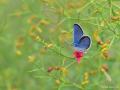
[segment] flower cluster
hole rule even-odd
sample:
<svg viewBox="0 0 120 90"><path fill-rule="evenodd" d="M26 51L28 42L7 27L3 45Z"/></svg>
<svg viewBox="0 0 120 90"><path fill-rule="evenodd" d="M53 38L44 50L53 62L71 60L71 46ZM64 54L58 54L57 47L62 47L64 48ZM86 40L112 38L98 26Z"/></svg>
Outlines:
<svg viewBox="0 0 120 90"><path fill-rule="evenodd" d="M105 59L108 59L109 55L109 47L108 49L110 42L108 39L106 42L103 42L99 36L99 30L96 30L93 35L94 39L97 41L98 45L102 46L101 47L101 48L102 57L103 55Z"/></svg>

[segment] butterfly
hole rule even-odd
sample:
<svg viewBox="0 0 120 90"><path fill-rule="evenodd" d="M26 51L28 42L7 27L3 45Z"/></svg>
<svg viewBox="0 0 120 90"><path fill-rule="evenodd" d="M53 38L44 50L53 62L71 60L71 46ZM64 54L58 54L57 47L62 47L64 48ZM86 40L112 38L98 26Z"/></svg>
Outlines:
<svg viewBox="0 0 120 90"><path fill-rule="evenodd" d="M73 42L74 50L73 55L76 59L79 64L80 62L80 61L84 54L90 46L91 44L91 40L89 36L85 36L83 31L80 25L76 24L74 24L73 35Z"/></svg>

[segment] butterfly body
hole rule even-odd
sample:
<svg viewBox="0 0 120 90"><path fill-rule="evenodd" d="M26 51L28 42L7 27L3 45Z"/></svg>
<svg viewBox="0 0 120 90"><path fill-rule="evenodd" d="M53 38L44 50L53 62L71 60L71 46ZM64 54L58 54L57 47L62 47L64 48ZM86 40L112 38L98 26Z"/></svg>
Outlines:
<svg viewBox="0 0 120 90"><path fill-rule="evenodd" d="M78 24L74 24L74 36L73 34L74 38L73 36L74 40L74 43L73 41L74 45L74 50L73 55L76 59L79 64L80 62L80 61L86 51L90 46L91 42L91 40L89 36L85 36L82 34L84 34L82 29Z"/></svg>

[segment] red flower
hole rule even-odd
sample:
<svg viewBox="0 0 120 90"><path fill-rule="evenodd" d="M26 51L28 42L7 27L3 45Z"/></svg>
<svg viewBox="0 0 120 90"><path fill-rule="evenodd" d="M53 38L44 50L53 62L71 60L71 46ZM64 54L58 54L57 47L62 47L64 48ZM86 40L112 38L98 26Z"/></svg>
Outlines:
<svg viewBox="0 0 120 90"><path fill-rule="evenodd" d="M74 50L73 55L76 59L79 64L80 62L80 61L83 56L83 52L79 51L75 51Z"/></svg>

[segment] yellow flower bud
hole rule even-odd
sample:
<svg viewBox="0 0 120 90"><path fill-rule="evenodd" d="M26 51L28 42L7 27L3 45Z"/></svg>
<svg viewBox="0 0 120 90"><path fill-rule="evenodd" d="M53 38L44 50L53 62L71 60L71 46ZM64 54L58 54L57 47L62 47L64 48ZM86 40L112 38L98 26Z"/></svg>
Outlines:
<svg viewBox="0 0 120 90"><path fill-rule="evenodd" d="M89 80L86 80L82 82L82 85L85 85L89 83Z"/></svg>
<svg viewBox="0 0 120 90"><path fill-rule="evenodd" d="M97 29L93 34L94 39L98 42L98 44L102 45L103 43L101 39L98 34L99 31Z"/></svg>
<svg viewBox="0 0 120 90"><path fill-rule="evenodd" d="M105 48L109 45L106 43L105 43L100 47Z"/></svg>
<svg viewBox="0 0 120 90"><path fill-rule="evenodd" d="M62 67L60 69L62 72L64 76L68 75L68 70L66 68Z"/></svg>
<svg viewBox="0 0 120 90"><path fill-rule="evenodd" d="M32 63L33 62L34 62L36 57L34 56L36 55L30 55L32 56L28 56L28 62Z"/></svg>
<svg viewBox="0 0 120 90"><path fill-rule="evenodd" d="M18 56L22 55L22 52L20 50L16 50L16 55L18 55Z"/></svg>
<svg viewBox="0 0 120 90"><path fill-rule="evenodd" d="M47 46L48 48L53 47L53 44L48 44Z"/></svg>
<svg viewBox="0 0 120 90"><path fill-rule="evenodd" d="M47 20L43 19L38 22L43 25L48 25L49 23Z"/></svg>
<svg viewBox="0 0 120 90"><path fill-rule="evenodd" d="M58 86L61 82L61 81L57 79L56 81L55 79L55 81Z"/></svg>

